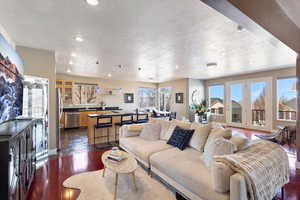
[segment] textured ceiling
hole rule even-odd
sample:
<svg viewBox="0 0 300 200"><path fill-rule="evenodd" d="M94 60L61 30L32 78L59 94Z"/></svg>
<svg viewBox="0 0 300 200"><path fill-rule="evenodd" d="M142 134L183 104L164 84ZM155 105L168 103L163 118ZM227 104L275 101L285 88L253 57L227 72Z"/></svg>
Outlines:
<svg viewBox="0 0 300 200"><path fill-rule="evenodd" d="M237 31L237 24L233 22L198 0L100 0L100 4L96 7L91 7L82 0L1 0L0 15L0 22L15 41L17 45L21 45L38 48L56 50L56 65L58 73L65 73L69 67L73 75L104 77L108 78L108 73L112 74L112 79L136 80L143 81L160 82L173 79L184 78L195 78L206 79L291 66L295 66L296 53L280 42L274 44L257 37L246 30ZM73 39L75 35L80 35L84 38L84 42L77 42ZM206 63L215 62L219 65L213 68L207 68ZM71 56L71 52L76 53L76 57ZM98 59L100 64L95 64ZM72 66L68 63L72 61ZM117 66L121 64L121 69Z"/></svg>

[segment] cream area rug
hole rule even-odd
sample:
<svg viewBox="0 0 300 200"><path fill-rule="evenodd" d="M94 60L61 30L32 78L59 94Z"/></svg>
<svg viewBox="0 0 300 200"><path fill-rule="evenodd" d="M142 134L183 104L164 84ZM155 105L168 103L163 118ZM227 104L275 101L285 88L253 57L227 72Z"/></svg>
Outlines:
<svg viewBox="0 0 300 200"><path fill-rule="evenodd" d="M176 200L174 193L169 190L159 182L151 177L142 169L138 168L135 173L137 187L138 189L136 192L134 189L131 175L123 174L119 174L118 186L117 191L117 199L120 200ZM80 189L80 194L78 200L113 200L114 188L115 174L108 169L105 172L105 178L102 177L102 170L74 175L65 180L63 184L64 187L71 188Z"/></svg>

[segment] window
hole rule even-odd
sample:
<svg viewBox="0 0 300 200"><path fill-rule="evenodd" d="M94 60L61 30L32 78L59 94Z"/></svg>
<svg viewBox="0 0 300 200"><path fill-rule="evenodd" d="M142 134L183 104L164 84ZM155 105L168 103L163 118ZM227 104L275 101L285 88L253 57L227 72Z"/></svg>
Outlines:
<svg viewBox="0 0 300 200"><path fill-rule="evenodd" d="M159 88L159 110L162 111L170 111L171 98L172 88L170 87L167 87L163 88Z"/></svg>
<svg viewBox="0 0 300 200"><path fill-rule="evenodd" d="M211 110L211 114L222 115L224 114L224 85L213 85L215 86L210 86L208 87L209 99L209 106Z"/></svg>
<svg viewBox="0 0 300 200"><path fill-rule="evenodd" d="M157 92L156 88L139 88L138 91L138 96L139 108L144 108L155 107L156 105L156 97Z"/></svg>
<svg viewBox="0 0 300 200"><path fill-rule="evenodd" d="M277 118L280 120L296 120L296 99L297 101L296 83L297 79L295 78L284 78L282 79L278 79L277 82L277 105L278 111Z"/></svg>

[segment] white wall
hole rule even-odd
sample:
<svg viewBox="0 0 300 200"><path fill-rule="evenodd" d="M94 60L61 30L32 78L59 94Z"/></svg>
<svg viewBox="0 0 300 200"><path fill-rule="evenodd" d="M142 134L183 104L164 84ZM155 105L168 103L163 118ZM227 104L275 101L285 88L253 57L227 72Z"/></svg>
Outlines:
<svg viewBox="0 0 300 200"><path fill-rule="evenodd" d="M56 97L55 82L56 78L55 69L55 55L54 51L50 51L46 50L30 48L21 46L16 46L16 49L23 61L25 66L24 74L37 77L45 78L49 80L49 95L48 100L49 104L48 108L49 112L49 146L50 152L54 152L56 148Z"/></svg>

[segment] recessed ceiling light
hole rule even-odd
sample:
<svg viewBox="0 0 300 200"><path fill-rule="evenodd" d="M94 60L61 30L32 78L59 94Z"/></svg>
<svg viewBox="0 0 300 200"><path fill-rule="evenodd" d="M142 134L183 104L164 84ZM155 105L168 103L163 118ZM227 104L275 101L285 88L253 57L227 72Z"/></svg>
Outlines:
<svg viewBox="0 0 300 200"><path fill-rule="evenodd" d="M68 67L67 72L70 73L71 71L70 67L69 69Z"/></svg>
<svg viewBox="0 0 300 200"><path fill-rule="evenodd" d="M73 65L73 62L71 61L70 60L69 65Z"/></svg>
<svg viewBox="0 0 300 200"><path fill-rule="evenodd" d="M79 42L83 42L83 38L80 36L78 35L74 37L75 40Z"/></svg>
<svg viewBox="0 0 300 200"><path fill-rule="evenodd" d="M174 67L177 69L180 67L177 65Z"/></svg>
<svg viewBox="0 0 300 200"><path fill-rule="evenodd" d="M217 63L213 62L209 63L207 63L207 67L210 67L208 68L213 67L217 67Z"/></svg>
<svg viewBox="0 0 300 200"><path fill-rule="evenodd" d="M138 67L138 70L141 71L143 69L140 67Z"/></svg>
<svg viewBox="0 0 300 200"><path fill-rule="evenodd" d="M113 76L109 73L108 76L109 77Z"/></svg>
<svg viewBox="0 0 300 200"><path fill-rule="evenodd" d="M78 56L74 53L71 53L72 58L73 57L74 57Z"/></svg>
<svg viewBox="0 0 300 200"><path fill-rule="evenodd" d="M237 29L239 32L243 30L244 29L243 26L239 25L238 24Z"/></svg>
<svg viewBox="0 0 300 200"><path fill-rule="evenodd" d="M99 1L97 0L86 0L87 3L92 6L97 6L99 3Z"/></svg>

